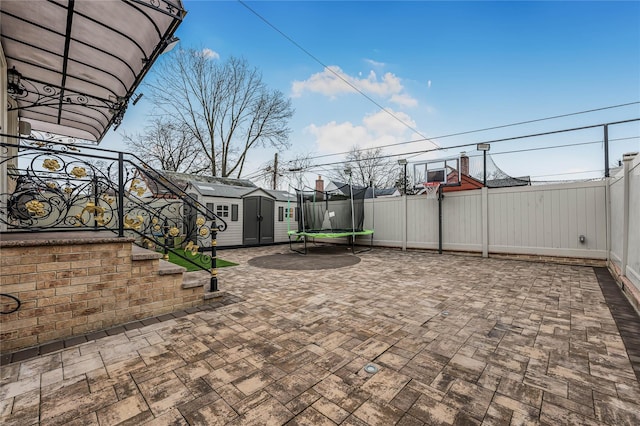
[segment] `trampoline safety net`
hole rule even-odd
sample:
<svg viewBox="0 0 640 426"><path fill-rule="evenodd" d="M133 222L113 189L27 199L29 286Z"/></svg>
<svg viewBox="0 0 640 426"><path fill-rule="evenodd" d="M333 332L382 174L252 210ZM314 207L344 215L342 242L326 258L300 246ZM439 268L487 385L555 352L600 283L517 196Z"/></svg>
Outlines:
<svg viewBox="0 0 640 426"><path fill-rule="evenodd" d="M334 190L328 191L321 191L310 189L296 190L297 202L302 216L298 223L298 232L324 233L358 232L363 230L364 220L364 203L366 188L352 186L347 184Z"/></svg>

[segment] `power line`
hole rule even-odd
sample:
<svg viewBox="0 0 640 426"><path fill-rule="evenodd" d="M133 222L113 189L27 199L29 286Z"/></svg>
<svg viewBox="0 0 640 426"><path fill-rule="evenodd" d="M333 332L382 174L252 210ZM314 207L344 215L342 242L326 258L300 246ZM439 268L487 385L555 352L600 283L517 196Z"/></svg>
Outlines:
<svg viewBox="0 0 640 426"><path fill-rule="evenodd" d="M640 101L626 103L603 107L581 111L530 120L484 128L448 134L429 138L429 141L433 140L442 139L463 135L510 127L566 117L589 113L633 105L640 104ZM338 153L326 154L308 157L310 159L315 159L335 156L348 154L352 152L356 152L365 151L371 148L362 148ZM377 146L376 148L385 148L426 141L423 139L415 139L417 140L412 140Z"/></svg>
<svg viewBox="0 0 640 426"><path fill-rule="evenodd" d="M570 175L579 174L594 173L598 172L599 173L603 172L603 169L597 169L599 170L580 171L572 172L558 173L543 175L531 176L532 180L534 178L548 177L555 176Z"/></svg>
<svg viewBox="0 0 640 426"><path fill-rule="evenodd" d="M438 144L432 141L412 126L388 110L377 102L363 91L328 66L318 58L262 16L249 6L242 0L238 0L238 2L261 20L270 27L311 58L325 69L330 72L364 97L376 106L409 129L423 137L422 141L428 141L436 147L440 147Z"/></svg>
<svg viewBox="0 0 640 426"><path fill-rule="evenodd" d="M498 155L507 154L536 151L561 148L579 146L594 144L601 144L603 143L602 139L597 141L594 141L575 143L544 147L528 148L526 149L516 150L497 152L491 154L492 157ZM640 136L636 136L632 137L618 138L613 139L609 139L609 142L636 139L640 138ZM474 155L469 155L469 157L482 157L484 154L472 154Z"/></svg>
<svg viewBox="0 0 640 426"><path fill-rule="evenodd" d="M243 6L275 31L328 71L359 93L381 110L389 115L409 129L423 137L422 139L407 141L379 146L375 148L383 148L426 141L438 148L434 149L409 153L405 155L416 155L437 150L468 146L473 144L462 145L443 148L432 139L441 139L510 127L577 115L640 104L640 101L638 101L598 108L535 119L467 131L460 132L429 138L397 116L389 111L360 89L331 68L305 48L241 0L236 0ZM326 154L307 158L314 159L332 156L348 154L351 151L334 154ZM493 143L505 141L513 139L503 139L484 143ZM343 161L334 163L328 163L329 165L336 164L343 164L350 161ZM351 150L357 152L364 151L368 148ZM378 158L389 158L397 155L375 157ZM525 136L530 137L544 135L544 134ZM608 123L611 124L620 124L618 123Z"/></svg>
<svg viewBox="0 0 640 426"><path fill-rule="evenodd" d="M635 118L633 119L623 120L615 122L597 124L572 128L550 131L518 136L507 138L496 139L480 142L476 142L456 145L443 148L438 148L428 149L397 154L388 154L370 158L373 160L378 159L384 159L396 157L403 157L416 154L423 154L431 152L460 148L477 145L479 143L488 143L492 144L529 138L563 133L600 127L607 125L621 124L640 121L640 118ZM335 165L340 164L345 164L351 162L351 160L342 160L333 162L310 165L307 169L314 167Z"/></svg>

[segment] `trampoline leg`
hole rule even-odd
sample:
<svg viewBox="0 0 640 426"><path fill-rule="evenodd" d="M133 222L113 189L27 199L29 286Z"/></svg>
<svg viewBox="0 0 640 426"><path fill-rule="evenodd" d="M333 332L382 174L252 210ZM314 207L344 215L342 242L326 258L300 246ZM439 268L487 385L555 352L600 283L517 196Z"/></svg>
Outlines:
<svg viewBox="0 0 640 426"><path fill-rule="evenodd" d="M370 243L369 248L366 248L362 250L360 250L356 252L355 249L352 249L353 253L356 254L372 251L373 245L373 234L370 234Z"/></svg>
<svg viewBox="0 0 640 426"><path fill-rule="evenodd" d="M306 243L306 236L302 236L304 243L304 251L302 251L298 249L293 248L293 242L292 244L291 236L289 236L289 240L290 250L295 252L299 254L305 255L307 254Z"/></svg>

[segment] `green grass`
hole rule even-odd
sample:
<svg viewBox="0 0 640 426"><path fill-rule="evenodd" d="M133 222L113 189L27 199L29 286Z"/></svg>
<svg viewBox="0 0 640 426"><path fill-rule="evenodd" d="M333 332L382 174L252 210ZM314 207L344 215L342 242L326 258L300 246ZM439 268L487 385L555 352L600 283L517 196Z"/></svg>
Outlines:
<svg viewBox="0 0 640 426"><path fill-rule="evenodd" d="M174 253L170 251L169 254L169 262L173 263L177 265L182 266L186 268L188 272L200 270L201 269L180 257ZM190 252L185 253L183 249L173 249L177 252L196 263L204 267L204 269L210 269L210 264L206 264L202 263L200 258L192 256ZM237 266L237 264L235 263L223 260L224 259L217 258L216 264L217 268L233 266Z"/></svg>

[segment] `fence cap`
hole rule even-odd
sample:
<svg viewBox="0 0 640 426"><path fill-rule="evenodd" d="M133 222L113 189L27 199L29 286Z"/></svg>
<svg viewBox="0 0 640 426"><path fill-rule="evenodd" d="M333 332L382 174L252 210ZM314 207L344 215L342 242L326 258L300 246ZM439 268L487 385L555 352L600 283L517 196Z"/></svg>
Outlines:
<svg viewBox="0 0 640 426"><path fill-rule="evenodd" d="M638 154L638 152L630 152L632 153L627 153L623 154L623 161L630 161L634 159Z"/></svg>

